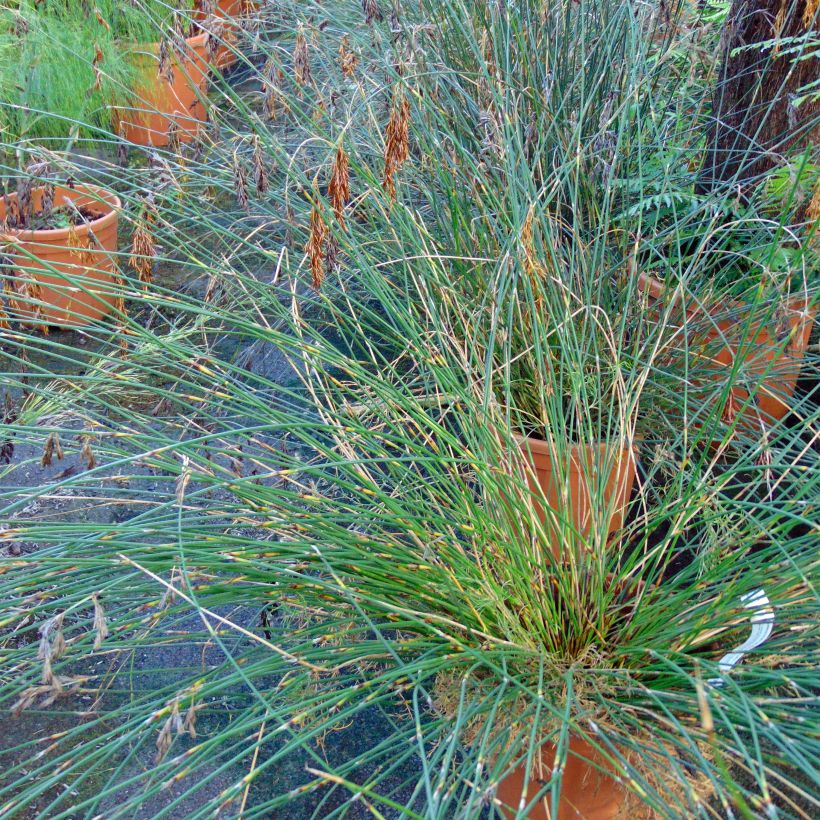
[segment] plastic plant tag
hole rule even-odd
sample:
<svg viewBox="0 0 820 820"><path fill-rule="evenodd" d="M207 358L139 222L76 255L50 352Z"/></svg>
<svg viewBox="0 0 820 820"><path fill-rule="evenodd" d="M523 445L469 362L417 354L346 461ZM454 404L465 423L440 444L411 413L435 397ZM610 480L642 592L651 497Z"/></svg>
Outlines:
<svg viewBox="0 0 820 820"><path fill-rule="evenodd" d="M719 669L723 676L728 674L742 659L744 655L763 644L771 635L775 621L773 609L768 598L763 589L758 589L743 595L740 599L743 603L745 608L753 611L750 620L752 628L749 638L733 650L722 657L719 662ZM715 687L722 686L724 682L724 677L709 678L708 683Z"/></svg>

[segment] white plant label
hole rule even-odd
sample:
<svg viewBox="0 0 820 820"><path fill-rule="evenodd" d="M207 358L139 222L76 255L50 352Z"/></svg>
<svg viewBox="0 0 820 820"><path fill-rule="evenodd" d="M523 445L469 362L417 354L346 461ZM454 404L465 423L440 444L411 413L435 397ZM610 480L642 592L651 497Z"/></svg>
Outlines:
<svg viewBox="0 0 820 820"><path fill-rule="evenodd" d="M750 620L752 628L750 636L740 645L722 657L719 662L719 669L722 675L726 675L741 661L745 654L762 645L771 636L775 622L774 611L769 600L763 589L758 589L743 595L740 599L743 603L745 608L753 611ZM708 683L716 687L723 685L723 676L709 679Z"/></svg>

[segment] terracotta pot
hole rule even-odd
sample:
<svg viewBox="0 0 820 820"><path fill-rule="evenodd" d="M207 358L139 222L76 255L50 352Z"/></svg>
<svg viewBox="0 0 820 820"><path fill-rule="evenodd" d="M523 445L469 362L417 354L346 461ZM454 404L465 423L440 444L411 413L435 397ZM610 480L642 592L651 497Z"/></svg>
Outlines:
<svg viewBox="0 0 820 820"><path fill-rule="evenodd" d="M539 487L547 502L546 509L535 497L533 501L539 518L545 524L555 557L559 559L563 541L561 521L566 518L585 539L589 534L593 523L591 499L602 491L602 501L610 512L607 533L611 534L622 527L625 511L634 482L636 471L634 451L626 445L617 452L613 452L611 446L605 443L593 445L573 445L568 463L554 464L550 444L540 439L516 437L522 453L529 490L535 493ZM569 508L565 513L562 497L565 475ZM601 471L606 466L610 471L602 480ZM548 516L547 508L554 511Z"/></svg>
<svg viewBox="0 0 820 820"><path fill-rule="evenodd" d="M569 750L561 781L561 789L557 815L551 814L551 796L549 792L525 815L532 820L609 820L618 816L626 803L627 791L606 772L611 770L609 763L585 741L576 737L570 737ZM498 784L496 796L511 808L501 809L504 816L512 818L521 803L526 769L523 763ZM540 759L534 762L524 799L525 806L545 782L550 780L555 760L555 745L548 743L541 747ZM604 769L599 770L594 764Z"/></svg>
<svg viewBox="0 0 820 820"><path fill-rule="evenodd" d="M90 208L103 214L88 225L77 225L74 232L80 245L71 245L69 229L37 230L11 230L5 234L3 252L17 268L32 274L40 288L40 297L45 304L40 307L9 297L9 317L27 322L71 327L84 325L109 313L113 303L114 262L111 254L117 251L118 210L122 207L119 198L111 192L93 185L78 185L74 188L55 187L54 205L58 208L66 197L77 206ZM40 209L43 191L42 187L31 192L34 209ZM0 197L0 221L6 218L6 204ZM12 193L8 198L9 204L15 203L17 195Z"/></svg>
<svg viewBox="0 0 820 820"><path fill-rule="evenodd" d="M219 0L217 4L216 15L220 22L219 30L215 32L222 42L217 46L213 61L214 66L220 70L225 70L236 64L238 58L233 48L238 40L242 16L248 13L249 9L255 8L258 3L245 0ZM201 23L205 20L205 16L200 10L194 10L194 19Z"/></svg>
<svg viewBox="0 0 820 820"><path fill-rule="evenodd" d="M175 125L180 141L191 141L206 120L206 110L201 98L206 92L209 69L207 57L206 33L186 39L187 48L185 56L173 58L173 82L159 75L159 43L150 44L135 51L135 59L144 72L145 82L135 92L135 101L131 109L118 109L115 113L115 124L122 138L134 144L160 147L168 145L171 128Z"/></svg>
<svg viewBox="0 0 820 820"><path fill-rule="evenodd" d="M703 306L688 306L671 321L681 321L689 350L701 358L704 372L711 379L722 381L726 379L736 358L741 357L744 371L750 379L758 383L757 394L742 413L739 425L751 431L760 431L760 422L773 423L783 418L789 410L789 401L793 395L817 310L816 306L809 308L805 297L793 296L787 302L784 328L755 323L747 327L743 316L744 306L737 302L710 309ZM638 288L656 307L663 301L665 294L664 283L642 274L638 280ZM741 386L731 387L732 403L739 409L749 400L749 392ZM778 337L778 330L790 337L785 349ZM727 312L739 314L741 318L719 318Z"/></svg>

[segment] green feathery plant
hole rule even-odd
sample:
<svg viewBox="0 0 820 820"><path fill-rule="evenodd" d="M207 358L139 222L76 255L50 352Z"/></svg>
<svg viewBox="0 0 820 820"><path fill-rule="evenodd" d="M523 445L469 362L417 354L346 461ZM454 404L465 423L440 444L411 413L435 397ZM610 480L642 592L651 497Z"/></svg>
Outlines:
<svg viewBox="0 0 820 820"><path fill-rule="evenodd" d="M193 0L140 0L136 2L105 0L91 4L73 2L69 0L21 1L0 3L0 86L3 90L0 125L5 143L15 143L19 140L46 140L58 148L67 137L110 132L112 107L132 104L135 90L145 76L131 53L134 44L151 43L167 35L173 24L189 27Z"/></svg>
<svg viewBox="0 0 820 820"><path fill-rule="evenodd" d="M812 816L817 810L814 668L816 661L817 398L799 393L790 418L754 433L723 412L730 385L705 386L702 357L674 355L681 344L674 305L652 309L636 290L639 259L701 293L698 266L668 248L699 217L704 271L723 250L704 239L714 224L688 211L626 225L621 216L657 190L658 167L685 167L695 154L676 94L698 94L697 83L679 79L681 22L605 0L567 2L548 15L538 4L438 3L409 8L343 2L258 13L259 26L277 30L248 86L215 80L216 125L192 148L152 155L150 168L102 165L98 178L123 196L136 241L118 257L123 302L112 319L70 335L11 326L2 340L6 404L0 496L3 508L0 638L0 704L14 715L0 786L1 811L32 816L311 816L470 817L500 813L496 784L519 763L527 767L529 805L542 797L556 810L562 767L540 779L536 757L546 741L566 760L568 734L584 736L606 759L640 807L661 816ZM602 489L589 477L594 519L586 547L557 562L525 481L511 463L515 432L528 414L551 432L559 456L576 439L635 444L641 469L624 528L608 545ZM776 623L772 637L728 673L718 661L750 634L746 596L763 589ZM526 378L543 388L529 397L512 379L523 354L530 357ZM816 379L819 358L812 350L803 371ZM759 376L734 363L754 394Z"/></svg>

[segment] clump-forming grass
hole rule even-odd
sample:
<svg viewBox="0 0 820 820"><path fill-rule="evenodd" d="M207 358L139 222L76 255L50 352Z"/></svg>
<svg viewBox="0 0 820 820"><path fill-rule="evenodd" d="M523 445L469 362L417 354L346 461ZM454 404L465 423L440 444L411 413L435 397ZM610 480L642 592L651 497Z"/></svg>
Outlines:
<svg viewBox="0 0 820 820"><path fill-rule="evenodd" d="M157 815L188 814L339 816L358 803L374 816L469 817L496 809L493 786L519 761L533 768L540 743L580 733L607 756L636 801L661 816L810 816L816 811L813 661L816 655L816 401L798 391L787 422L752 429L742 424L725 382L707 383L702 358L684 354L673 308L654 310L636 289L636 272L647 269L701 299L744 295L765 317L797 280L813 298L816 273L810 229L752 202L730 215L693 192L710 61L685 55L697 22L600 0L555 6L429 2L389 14L370 3L259 12L249 31L243 90L214 79L214 126L183 154L154 153L150 169L106 167L100 175L123 194L134 237L119 259L124 300L113 321L88 330L94 352L85 355L63 338L14 327L4 337L5 376L12 393L5 436L19 458L59 460L72 470L38 487L19 487L11 465L2 478L6 544L37 545L4 559L2 704L19 714L59 710L77 721L66 733L17 739L0 793L5 809L51 816L126 815L147 804ZM515 431L534 429L548 435L560 455L575 441L633 445L642 465L625 529L606 544L607 507L593 481L594 526L586 540L563 524L565 561L556 561L513 460ZM152 643L210 646L219 657L153 689L126 691L122 671ZM749 634L742 596L764 588L777 621L773 637L715 686L719 658ZM333 754L334 733L366 724L377 711L386 730L348 759ZM68 490L116 516L54 515L48 501ZM170 264L202 283L183 293L150 276ZM279 766L299 759L298 781L266 788ZM767 263L788 249L790 277ZM747 253L733 244L751 234L763 252ZM557 801L561 777L553 777L540 792ZM817 356L811 352L803 373L816 374ZM737 378L759 379L737 362ZM211 786L224 771L231 785Z"/></svg>

